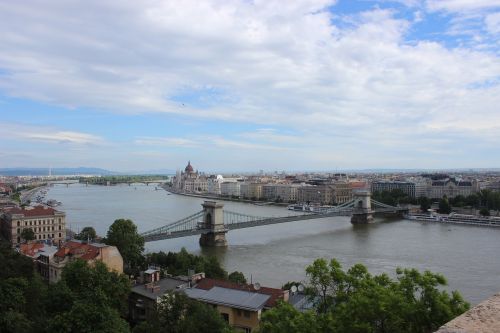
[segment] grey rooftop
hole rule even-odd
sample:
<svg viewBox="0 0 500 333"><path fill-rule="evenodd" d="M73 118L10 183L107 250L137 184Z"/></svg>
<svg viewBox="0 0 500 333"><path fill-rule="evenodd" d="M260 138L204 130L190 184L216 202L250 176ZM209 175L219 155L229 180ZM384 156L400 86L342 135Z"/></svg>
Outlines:
<svg viewBox="0 0 500 333"><path fill-rule="evenodd" d="M207 303L226 306L239 309L251 311L257 311L262 309L267 301L271 296L259 293L225 288L215 286L209 290L205 290L193 288L185 290L186 294L191 298L199 300Z"/></svg>

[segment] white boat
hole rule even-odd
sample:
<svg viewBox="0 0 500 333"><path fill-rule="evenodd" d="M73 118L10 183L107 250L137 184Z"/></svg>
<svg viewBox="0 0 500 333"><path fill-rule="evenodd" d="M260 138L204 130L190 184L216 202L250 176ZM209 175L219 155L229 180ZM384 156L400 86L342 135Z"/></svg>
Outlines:
<svg viewBox="0 0 500 333"><path fill-rule="evenodd" d="M288 205L288 210L299 211L309 211L309 206L304 204L291 204L293 205Z"/></svg>

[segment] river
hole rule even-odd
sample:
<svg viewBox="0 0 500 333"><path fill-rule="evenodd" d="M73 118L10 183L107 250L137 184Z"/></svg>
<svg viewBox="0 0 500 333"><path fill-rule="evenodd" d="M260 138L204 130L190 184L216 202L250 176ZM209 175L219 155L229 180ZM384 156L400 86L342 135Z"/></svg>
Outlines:
<svg viewBox="0 0 500 333"><path fill-rule="evenodd" d="M305 279L305 267L317 258L337 258L346 269L357 262L367 266L372 273L386 272L393 276L396 267L410 267L444 274L448 281L450 290L459 290L467 301L476 304L500 290L500 261L497 256L500 252L500 230L473 226L444 225L396 220L377 220L373 225L352 226L347 217L332 217L321 219L286 223L231 231L227 234L228 248L202 249L198 244L198 236L189 237L145 243L147 251L177 251L184 247L194 254L215 254L228 272L240 270L247 278L266 286L278 287L290 280L299 281ZM167 224L201 210L203 199L171 194L152 185L90 186L75 184L69 186L57 185L50 188L46 198L61 201L62 205L57 208L67 213L67 226L76 232L86 226L93 226L99 235L105 235L108 228L117 218L128 218L133 220L141 232ZM256 216L285 216L291 213L283 207L263 206L233 202L224 202L224 207L233 211Z"/></svg>

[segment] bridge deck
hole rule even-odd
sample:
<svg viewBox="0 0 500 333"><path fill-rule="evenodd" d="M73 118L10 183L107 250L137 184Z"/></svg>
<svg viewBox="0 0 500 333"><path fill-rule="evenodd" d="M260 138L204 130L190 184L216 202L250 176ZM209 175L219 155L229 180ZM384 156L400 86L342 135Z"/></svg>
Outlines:
<svg viewBox="0 0 500 333"><path fill-rule="evenodd" d="M320 212L289 216L277 217L261 217L251 216L233 212L224 211L224 223L225 231L268 225L297 221L319 219L337 216L350 216L358 211L353 206L354 200L331 209L324 210ZM165 226L151 230L142 234L146 242L167 239L198 235L212 232L212 230L203 228L204 223L203 219L204 213L201 211L190 216ZM376 209L368 212L372 214L389 213L400 213L408 210L404 208L391 206L372 200ZM367 211L362 211L364 215Z"/></svg>
<svg viewBox="0 0 500 333"><path fill-rule="evenodd" d="M318 219L326 218L336 216L350 216L352 212L344 211L339 212L335 212L327 214L308 214L291 216L279 217L266 218L259 220L227 224L226 227L226 231L268 225L291 222L296 221ZM198 235L211 232L211 229L192 229L194 230L178 231L144 236L145 242L168 239L178 238L182 237Z"/></svg>

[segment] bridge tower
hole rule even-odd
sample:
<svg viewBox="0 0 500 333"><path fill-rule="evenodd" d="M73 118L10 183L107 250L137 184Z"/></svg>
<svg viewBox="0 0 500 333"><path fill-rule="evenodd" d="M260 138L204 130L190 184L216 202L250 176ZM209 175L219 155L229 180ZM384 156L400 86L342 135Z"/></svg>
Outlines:
<svg viewBox="0 0 500 333"><path fill-rule="evenodd" d="M201 246L216 247L223 246L227 246L226 234L228 230L225 228L224 221L223 204L212 201L204 201L203 205L202 203L204 214L204 229L209 231L208 232L201 234L199 242Z"/></svg>
<svg viewBox="0 0 500 333"><path fill-rule="evenodd" d="M371 208L371 195L369 191L359 191L354 193L354 203L355 203L351 220L351 224L365 224L373 222L373 211Z"/></svg>

